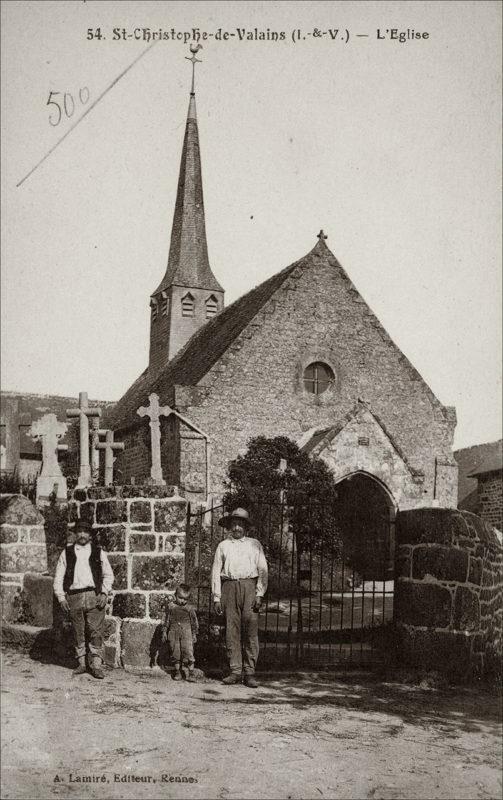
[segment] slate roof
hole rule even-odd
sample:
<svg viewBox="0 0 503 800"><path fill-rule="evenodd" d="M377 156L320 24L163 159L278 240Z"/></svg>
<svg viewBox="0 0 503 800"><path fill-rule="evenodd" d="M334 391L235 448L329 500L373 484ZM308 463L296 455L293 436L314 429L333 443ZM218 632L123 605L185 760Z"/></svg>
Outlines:
<svg viewBox="0 0 503 800"><path fill-rule="evenodd" d="M458 507L466 508L464 504L470 494L477 490L477 481L475 477L471 477L488 459L499 456L501 466L501 457L502 439L493 442L485 443L466 448L459 449L453 453L454 457L458 464L459 471L458 476Z"/></svg>
<svg viewBox="0 0 503 800"><path fill-rule="evenodd" d="M483 460L482 464L470 473L468 477L472 477L492 472L502 471L503 467L502 452L501 442L500 447L492 452Z"/></svg>
<svg viewBox="0 0 503 800"><path fill-rule="evenodd" d="M212 367L296 268L309 267L314 258L330 256L338 267L342 269L323 241L320 241L307 255L270 278L221 311L217 316L210 320L195 333L180 352L158 373L153 375L146 369L132 385L107 417L107 424L115 430L128 426L136 417L136 409L147 402L148 395L153 392L158 393L163 403L168 389L176 384L191 386L196 385Z"/></svg>

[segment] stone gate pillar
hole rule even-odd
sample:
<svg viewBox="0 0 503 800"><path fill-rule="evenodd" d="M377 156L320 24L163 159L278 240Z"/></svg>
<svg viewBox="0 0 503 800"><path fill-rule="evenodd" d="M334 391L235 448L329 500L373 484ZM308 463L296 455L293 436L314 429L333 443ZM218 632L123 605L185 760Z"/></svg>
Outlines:
<svg viewBox="0 0 503 800"><path fill-rule="evenodd" d="M21 609L21 594L26 573L43 573L47 571L47 551L43 516L24 495L13 494L0 497L0 567L1 575L0 586L2 601L2 621L13 622L18 620Z"/></svg>
<svg viewBox="0 0 503 800"><path fill-rule="evenodd" d="M503 584L503 549L494 531L475 514L456 510L429 508L399 512L397 517L394 616L398 637L398 658L402 664L422 669L435 670L455 679L466 679L487 674L501 657L501 635Z"/></svg>

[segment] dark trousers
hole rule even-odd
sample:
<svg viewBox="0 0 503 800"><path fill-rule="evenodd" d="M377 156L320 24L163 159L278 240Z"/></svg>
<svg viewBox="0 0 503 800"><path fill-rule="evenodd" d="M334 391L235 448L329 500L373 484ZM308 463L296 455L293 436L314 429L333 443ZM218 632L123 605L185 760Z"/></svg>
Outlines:
<svg viewBox="0 0 503 800"><path fill-rule="evenodd" d="M227 653L231 672L239 674L243 671L247 674L254 674L259 651L258 632L258 613L251 609L256 596L257 578L235 580L222 580L221 602L225 616Z"/></svg>
<svg viewBox="0 0 503 800"><path fill-rule="evenodd" d="M105 617L105 608L100 610L96 606L96 594L93 588L92 590L66 595L70 610L70 617L73 626L76 657L83 657L86 653L86 642L89 655L103 657L103 633Z"/></svg>
<svg viewBox="0 0 503 800"><path fill-rule="evenodd" d="M194 665L193 642L192 631L190 625L181 624L177 622L173 622L168 632L168 644L171 663L178 668L182 662L192 668Z"/></svg>

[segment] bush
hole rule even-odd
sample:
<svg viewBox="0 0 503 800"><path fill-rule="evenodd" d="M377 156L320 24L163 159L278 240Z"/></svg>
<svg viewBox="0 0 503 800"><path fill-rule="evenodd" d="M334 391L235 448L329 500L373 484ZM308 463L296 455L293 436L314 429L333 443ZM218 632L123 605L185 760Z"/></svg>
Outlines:
<svg viewBox="0 0 503 800"><path fill-rule="evenodd" d="M22 494L35 504L36 498L36 479L22 479L19 474L18 470L14 469L13 471L9 472L4 471L0 472L0 494Z"/></svg>

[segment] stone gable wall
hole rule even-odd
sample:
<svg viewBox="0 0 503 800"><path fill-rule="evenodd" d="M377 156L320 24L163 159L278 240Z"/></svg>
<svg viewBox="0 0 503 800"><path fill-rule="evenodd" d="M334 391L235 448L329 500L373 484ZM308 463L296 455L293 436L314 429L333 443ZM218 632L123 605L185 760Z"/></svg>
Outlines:
<svg viewBox="0 0 503 800"><path fill-rule="evenodd" d="M398 513L397 520L396 572L394 614L398 635L398 651L400 660L409 666L436 670L452 677L465 679L490 675L501 666L503 606L503 549L493 530L477 516L468 512L439 509L418 509Z"/></svg>
<svg viewBox="0 0 503 800"><path fill-rule="evenodd" d="M228 461L246 446L250 437L261 434L267 436L286 435L296 440L311 427L330 427L350 410L360 398L366 401L392 435L411 466L425 475L421 500L417 504L432 505L436 458L449 462L452 458L452 441L455 424L455 411L441 406L413 368L391 341L374 316L356 292L334 267L320 259L308 270L296 270L232 344L229 349L201 381L206 390L199 400L178 409L210 435L212 448L212 490L218 494ZM303 369L309 363L318 360L328 362L336 376L334 387L317 397L305 391L302 384ZM443 496L435 498L442 506L455 507L457 499L457 470L451 468L451 480L442 480ZM181 474L180 485L184 485L185 475Z"/></svg>

